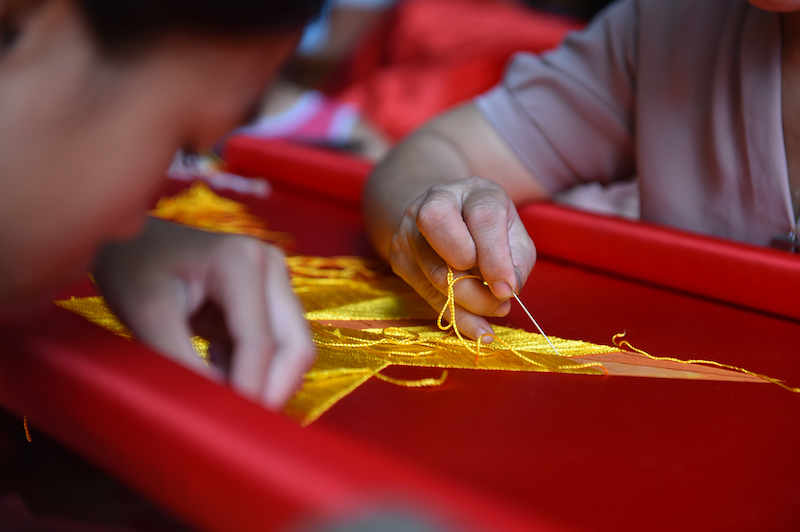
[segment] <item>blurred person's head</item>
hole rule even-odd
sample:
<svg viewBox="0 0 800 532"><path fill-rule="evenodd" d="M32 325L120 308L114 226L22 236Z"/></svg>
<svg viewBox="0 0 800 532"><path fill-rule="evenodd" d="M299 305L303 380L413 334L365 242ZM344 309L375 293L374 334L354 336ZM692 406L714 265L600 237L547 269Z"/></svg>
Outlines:
<svg viewBox="0 0 800 532"><path fill-rule="evenodd" d="M321 0L0 0L0 250L0 304L27 299L87 267L97 247L106 240L130 237L140 229L147 202L159 184L175 151L180 148L197 149L210 146L218 137L244 120L257 105L273 74L294 47L303 26L318 11Z"/></svg>

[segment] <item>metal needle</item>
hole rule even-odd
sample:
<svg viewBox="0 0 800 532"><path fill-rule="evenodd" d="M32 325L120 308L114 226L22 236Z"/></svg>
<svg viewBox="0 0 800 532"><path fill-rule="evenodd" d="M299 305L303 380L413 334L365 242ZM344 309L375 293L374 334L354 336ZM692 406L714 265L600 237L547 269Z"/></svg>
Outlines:
<svg viewBox="0 0 800 532"><path fill-rule="evenodd" d="M514 292L513 296L539 331L556 354L562 356L556 348L531 314L516 294Z"/></svg>

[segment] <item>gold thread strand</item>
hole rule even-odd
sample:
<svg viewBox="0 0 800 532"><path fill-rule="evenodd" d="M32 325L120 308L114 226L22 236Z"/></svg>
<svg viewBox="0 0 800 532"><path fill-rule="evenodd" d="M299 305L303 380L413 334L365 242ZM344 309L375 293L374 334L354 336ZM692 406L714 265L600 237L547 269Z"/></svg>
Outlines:
<svg viewBox="0 0 800 532"><path fill-rule="evenodd" d="M448 376L448 372L445 368L439 378L427 378L412 380L398 379L386 376L378 372L372 375L378 379L395 385L412 388L429 387L435 387L443 385Z"/></svg>
<svg viewBox="0 0 800 532"><path fill-rule="evenodd" d="M32 442L32 438L30 432L27 420L27 416L23 416L23 425L26 438L27 442Z"/></svg>
<svg viewBox="0 0 800 532"><path fill-rule="evenodd" d="M627 348L652 360L665 361L673 362L690 365L703 365L722 368L738 372L747 375L759 378L776 385L786 390L796 393L800 393L800 388L788 386L785 381L747 370L747 369L710 360L696 359L683 360L671 357L662 357L654 356L644 351L633 346L626 340L621 340L627 333L624 332L615 334L612 338L612 343L621 348Z"/></svg>
<svg viewBox="0 0 800 532"><path fill-rule="evenodd" d="M461 334L456 323L455 312L455 300L454 287L457 281L468 279L476 279L481 280L479 276L475 275L466 275L455 278L452 268L448 263L447 284L447 300L440 313L437 319L437 325L443 332L452 329L458 339L459 343L476 357L476 362L481 353L482 343L483 337L489 337L503 344L506 349L518 357L536 366L544 367L542 364L524 355L503 340L490 333L482 334L475 342L475 349L471 348L468 342ZM540 327L536 324L546 341L558 356L562 356L549 339L542 331ZM604 374L608 374L606 368L600 363L589 363L584 365L588 367L596 367L601 369ZM442 324L446 310L450 310L450 324L446 326ZM535 322L529 312L525 309L531 319Z"/></svg>
<svg viewBox="0 0 800 532"><path fill-rule="evenodd" d="M653 356L633 347L619 335L614 337L614 347L546 336L516 295L517 299L541 334L498 326L492 334L481 335L475 342L463 337L457 325L454 286L460 279L479 278L473 275L456 276L448 265L447 299L439 315L402 280L389 274L385 265L357 257L314 257L292 256L286 260L292 279L292 287L305 308L313 339L318 349L318 357L304 379L303 387L287 405L285 412L306 426L373 376L397 385L416 387L441 385L446 377L405 381L377 374L389 366L408 366L445 369L470 369L530 372L554 372L578 374L609 374L602 362L580 357L623 352L636 353L653 360L713 366L750 376L794 392L800 392L800 388L787 387L782 381L736 367L705 360L684 360ZM209 190L199 187L161 203L154 214L206 229L247 234L282 243L292 239L290 235L268 232L263 220L249 213L245 205L217 196ZM56 303L122 336L130 338L130 334L108 309L101 298L72 299ZM421 319L435 321L438 327L412 325L371 329L343 328L322 325L317 321L372 322ZM208 343L195 337L194 347L200 356L207 356ZM445 327L443 318L449 310L451 323ZM486 336L495 339L491 344L482 344Z"/></svg>
<svg viewBox="0 0 800 532"><path fill-rule="evenodd" d="M467 346L467 342L462 336L456 323L454 287L456 282L467 279L481 279L475 275L466 275L455 278L452 268L448 264L447 283L447 299L437 319L437 325L441 331L447 331L452 329L458 338L471 353L478 355L480 352L481 337L476 340L476 349L474 350ZM446 326L442 324L446 311L450 310L450 323Z"/></svg>

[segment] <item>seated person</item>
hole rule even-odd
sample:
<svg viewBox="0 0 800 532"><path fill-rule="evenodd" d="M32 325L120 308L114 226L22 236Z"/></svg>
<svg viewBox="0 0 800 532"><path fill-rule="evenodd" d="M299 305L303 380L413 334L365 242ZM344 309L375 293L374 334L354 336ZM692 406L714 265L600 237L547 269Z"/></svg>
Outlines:
<svg viewBox="0 0 800 532"><path fill-rule="evenodd" d="M145 218L145 210L177 149L209 147L218 137L253 114L270 79L295 46L303 26L319 11L320 0L1 0L0 5L0 217L0 306L6 314L41 300L57 284L80 275L91 265L96 250L105 243L94 265L95 278L109 304L140 340L171 358L199 372L224 377L203 365L189 344L193 331L231 346L232 362L227 378L236 391L276 409L291 396L315 356L300 305L291 291L282 254L275 248L246 237L206 233Z"/></svg>
<svg viewBox="0 0 800 532"><path fill-rule="evenodd" d="M471 279L457 285L458 326L473 339L492 331L484 316L504 316L510 309L509 298L521 289L535 263L535 249L513 205L548 198L574 184L639 179L642 220L768 246L773 236L794 233L800 208L800 91L800 0L621 0L603 11L584 31L572 34L559 49L539 56L519 54L510 65L501 84L477 100L432 120L390 153L371 177L365 192L364 212L375 248L392 263L393 269L439 310L445 303L447 263L460 275L477 269L489 287Z"/></svg>

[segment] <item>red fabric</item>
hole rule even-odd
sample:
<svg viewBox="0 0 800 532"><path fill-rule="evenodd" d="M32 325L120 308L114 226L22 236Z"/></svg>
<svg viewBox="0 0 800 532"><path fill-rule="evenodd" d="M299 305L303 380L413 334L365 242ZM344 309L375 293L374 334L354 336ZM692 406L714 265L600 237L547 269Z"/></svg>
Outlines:
<svg viewBox="0 0 800 532"><path fill-rule="evenodd" d="M403 462L400 457L385 454L348 438L314 426L304 429L284 417L274 414L130 341L115 336L57 307L43 316L0 322L3 347L0 356L0 403L8 410L27 417L30 425L54 437L203 530L244 531L281 530L307 516L340 517L380 507L388 501L413 510L443 515L454 522L483 523L478 528L497 530L556 530L542 519L495 502L484 495L435 478Z"/></svg>
<svg viewBox="0 0 800 532"><path fill-rule="evenodd" d="M550 204L537 204L520 208L520 215L535 243L540 255L663 286L794 319L800 318L800 255L715 238L648 224L576 211Z"/></svg>
<svg viewBox="0 0 800 532"><path fill-rule="evenodd" d="M238 135L228 140L225 145L223 154L228 170L239 175L250 177L264 177L286 189L317 195L322 194L355 209L360 205L362 183L373 166L370 162L339 152L307 147L299 144L277 140L256 139L245 135Z"/></svg>
<svg viewBox="0 0 800 532"><path fill-rule="evenodd" d="M520 215L536 245L539 255L566 261L607 272L795 319L800 319L800 256L778 251L623 219L596 215L546 203L520 207ZM276 187L296 192L301 190L334 201L354 206L360 202L360 193L372 165L351 156L301 147L234 136L227 145L226 157L232 168L244 175L263 175L266 169Z"/></svg>
<svg viewBox="0 0 800 532"><path fill-rule="evenodd" d="M33 427L54 436L194 524L210 530L270 530L309 513L336 515L384 497L438 509L484 530L533 530L549 528L539 514L578 530L662 530L800 530L800 423L800 398L773 385L503 372L453 371L442 389L412 390L370 380L305 430L171 363L135 343L122 340L58 308L49 315L0 325L0 404L27 419ZM598 271L645 261L635 253L642 241L656 239L650 251L658 261L683 254L702 266L705 247L729 251L726 268L743 274L760 268L738 246L719 241L699 245L692 236L638 224L624 225L541 204L539 215L522 210L533 231L546 228L553 240L540 236L542 257L521 296L548 334L602 343L625 329L632 344L658 355L707 358L800 383L797 349L800 322ZM310 195L283 189L291 174L274 179L276 192L264 203L251 199L253 211L267 214L271 228L295 233L299 252L360 253L362 231L357 211L334 196L357 197L367 169L322 151L293 151L291 161L261 159L263 174L279 168L309 176L304 185ZM695 273L661 268L655 281L662 285L689 280L700 285L722 285L713 268ZM317 191L310 176L323 173L323 160L337 167L340 190ZM532 328L516 305L510 316L496 322ZM596 245L570 237L581 229L607 241ZM792 284L784 297L799 301Z"/></svg>
<svg viewBox="0 0 800 532"><path fill-rule="evenodd" d="M15 495L0 496L0 532L134 532L127 529L112 528L101 526L77 523L34 516L20 497Z"/></svg>
<svg viewBox="0 0 800 532"><path fill-rule="evenodd" d="M638 530L644 522L649 530L795 530L800 528L800 461L795 450L800 446L800 397L772 385L698 382L680 380L452 371L446 386L437 390L409 390L370 381L328 411L317 423L394 452L467 485L478 485L520 506L537 509L580 530ZM634 345L658 356L712 359L784 379L791 385L800 385L800 363L797 358L798 320L781 316L800 296L796 282L788 282L798 257L660 227L596 216L545 203L519 209L536 242L541 257L521 297L549 334L607 344L614 334L625 331ZM353 158L306 149L276 160L256 144L235 141L230 154L254 171L271 169L276 192L306 190L305 197L293 197L307 212L342 204L341 195L358 194L368 170L352 164ZM334 237L340 252L353 252L353 233L321 237L319 225L298 242L300 252L311 252ZM316 185L325 159L332 164L341 191L322 192ZM510 316L494 322L533 329L520 308L514 304ZM314 221L279 217L280 229L299 231ZM758 299L758 283L769 285L775 279L770 297ZM752 311L745 307L775 305L770 312ZM335 218L333 209L320 216L327 221ZM291 171L279 176L278 167Z"/></svg>
<svg viewBox="0 0 800 532"><path fill-rule="evenodd" d="M551 48L560 42L568 31L580 28L582 24L571 19L541 13L521 6L498 0L406 0L399 5L391 27L382 40L372 39L367 42L362 53L357 55L350 72L349 81L338 96L356 103L373 122L392 139L397 140L443 110L483 92L499 81L505 61L515 52L521 50L537 52ZM382 46L383 54L379 56L375 53L376 43Z"/></svg>

